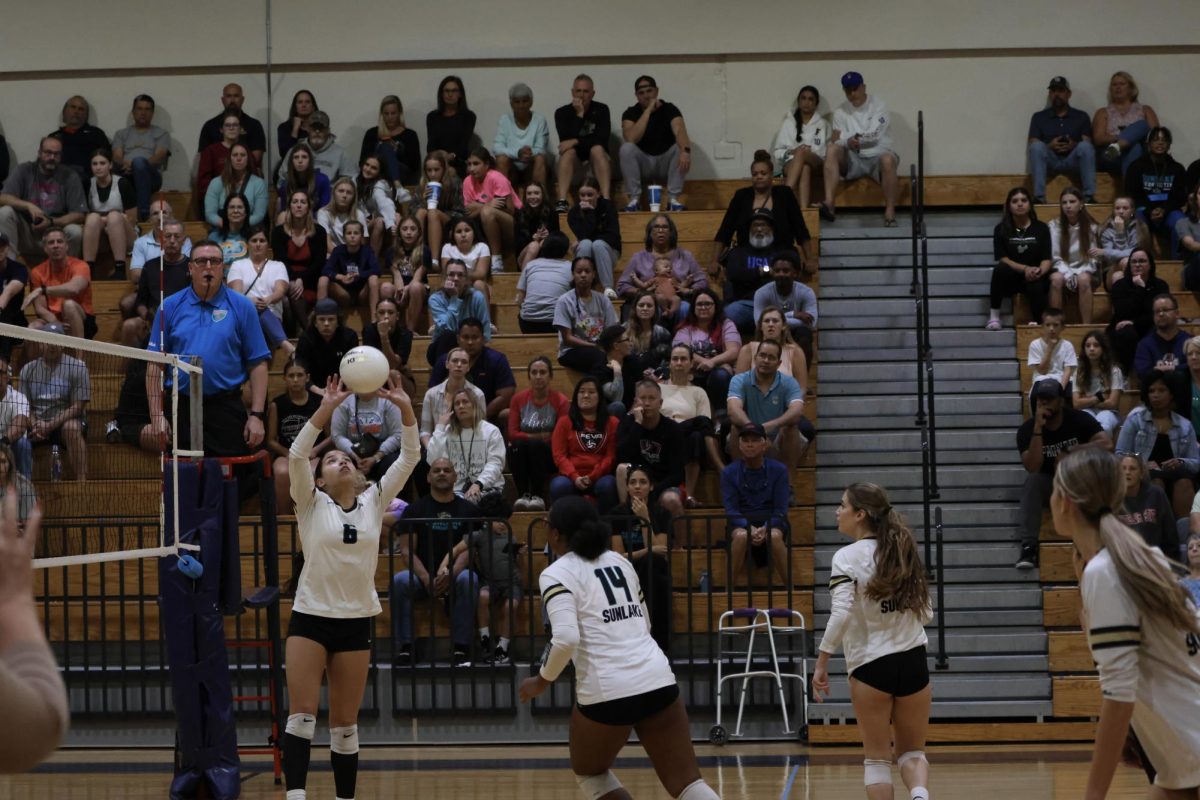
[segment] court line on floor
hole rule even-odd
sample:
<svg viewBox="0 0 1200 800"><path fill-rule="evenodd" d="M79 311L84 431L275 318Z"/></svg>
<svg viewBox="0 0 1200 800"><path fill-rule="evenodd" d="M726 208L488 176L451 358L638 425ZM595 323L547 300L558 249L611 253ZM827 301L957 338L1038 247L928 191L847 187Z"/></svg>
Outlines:
<svg viewBox="0 0 1200 800"><path fill-rule="evenodd" d="M793 768L786 783L781 796L781 800L787 800L791 793L795 781L800 769L801 764L796 764Z"/></svg>

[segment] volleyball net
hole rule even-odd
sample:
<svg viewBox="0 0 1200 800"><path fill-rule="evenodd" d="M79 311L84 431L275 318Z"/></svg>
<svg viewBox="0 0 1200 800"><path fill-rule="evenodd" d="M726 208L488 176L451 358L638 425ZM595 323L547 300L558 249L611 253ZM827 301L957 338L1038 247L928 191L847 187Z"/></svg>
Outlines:
<svg viewBox="0 0 1200 800"><path fill-rule="evenodd" d="M167 508L164 497L178 498L179 492L165 490L179 485L179 458L203 457L202 404L185 398L201 397L203 370L197 360L0 323L0 339L10 353L4 374L4 394L0 398L0 462L8 461L3 483L15 489L19 519L25 519L36 504L43 514L43 533L36 547L34 567L45 568L166 556L195 547L167 540L167 530L180 530L178 499ZM164 382L180 391L162 390ZM167 460L163 452L178 456Z"/></svg>

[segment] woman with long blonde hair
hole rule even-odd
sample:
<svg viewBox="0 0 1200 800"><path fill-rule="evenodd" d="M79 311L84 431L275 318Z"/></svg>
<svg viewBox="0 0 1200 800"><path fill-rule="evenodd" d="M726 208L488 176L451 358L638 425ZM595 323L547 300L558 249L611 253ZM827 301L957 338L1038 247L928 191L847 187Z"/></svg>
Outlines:
<svg viewBox="0 0 1200 800"><path fill-rule="evenodd" d="M928 764L924 752L931 701L924 626L933 618L924 570L914 537L902 515L891 506L885 489L870 482L848 485L836 510L838 530L856 541L835 553L829 582L832 604L812 682L816 701L829 694L828 662L835 651L843 648L849 677L849 692L864 745L864 777L869 800L892 800L893 791L891 767L893 756L913 800L928 800Z"/></svg>
<svg viewBox="0 0 1200 800"><path fill-rule="evenodd" d="M1196 800L1200 795L1200 663L1200 616L1164 554L1119 520L1113 509L1121 509L1126 487L1115 456L1100 448L1081 448L1059 457L1050 504L1056 532L1073 540L1082 598L1082 618L1093 660L1098 664L1103 697L1085 798L1099 800L1107 795L1131 722L1144 755L1143 762L1155 785L1147 796L1156 800Z"/></svg>

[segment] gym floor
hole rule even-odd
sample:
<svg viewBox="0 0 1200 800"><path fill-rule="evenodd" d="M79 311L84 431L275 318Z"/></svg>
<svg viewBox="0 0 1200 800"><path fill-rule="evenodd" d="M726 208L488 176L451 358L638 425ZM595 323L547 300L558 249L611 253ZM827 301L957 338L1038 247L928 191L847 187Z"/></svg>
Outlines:
<svg viewBox="0 0 1200 800"><path fill-rule="evenodd" d="M579 796L563 746L531 746L368 748L362 752L357 798L420 798L424 800L488 800L517 797L527 800L576 800ZM724 747L698 746L703 776L725 800L760 800L777 797L798 800L859 800L864 797L860 749L841 747L804 748L789 744L732 744ZM1091 746L1083 745L931 747L931 794L935 797L1021 798L1025 800L1073 800L1083 794ZM162 800L171 776L171 752L167 750L62 750L30 775L0 777L0 800L67 798L74 800ZM667 798L640 747L630 744L613 771L636 798ZM242 764L242 800L283 800L283 788L274 784L268 758L248 757ZM1147 783L1140 770L1124 767L1118 769L1109 799L1145 798ZM314 747L308 795L313 798L332 797L333 785L324 748ZM896 797L908 797L895 770Z"/></svg>

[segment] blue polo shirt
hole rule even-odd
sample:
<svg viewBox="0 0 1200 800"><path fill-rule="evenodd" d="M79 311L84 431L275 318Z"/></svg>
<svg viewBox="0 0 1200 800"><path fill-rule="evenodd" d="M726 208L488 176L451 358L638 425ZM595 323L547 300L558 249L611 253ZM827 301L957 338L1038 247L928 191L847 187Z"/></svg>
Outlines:
<svg viewBox="0 0 1200 800"><path fill-rule="evenodd" d="M727 397L739 399L743 404L745 412L752 422L763 424L782 416L793 401L803 401L804 395L798 383L794 378L777 371L770 389L764 393L757 387L754 368L736 375L731 380Z"/></svg>
<svg viewBox="0 0 1200 800"><path fill-rule="evenodd" d="M211 301L202 301L190 285L166 298L155 316L148 351L160 351L158 333L165 313L166 323L166 353L201 356L203 368L203 386L205 395L240 389L247 379L250 368L259 362L269 360L271 355L264 338L254 303L243 295L222 285ZM180 372L180 392L188 388L188 375ZM166 385L171 386L171 369L166 372Z"/></svg>

